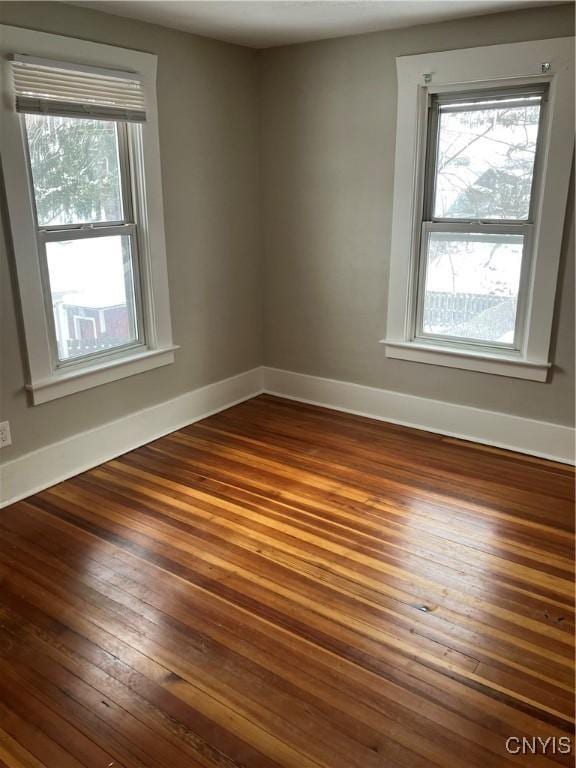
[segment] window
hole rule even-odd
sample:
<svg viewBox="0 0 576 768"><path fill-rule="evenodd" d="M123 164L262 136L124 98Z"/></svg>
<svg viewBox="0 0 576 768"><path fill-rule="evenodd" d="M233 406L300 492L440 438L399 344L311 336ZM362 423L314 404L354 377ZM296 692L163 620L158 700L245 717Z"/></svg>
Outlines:
<svg viewBox="0 0 576 768"><path fill-rule="evenodd" d="M49 308L48 322L52 332L54 363L56 367L78 363L87 358L145 345L145 338L141 309L141 285L139 280L137 235L130 190L127 123L123 122L94 120L46 115L24 114L25 131L35 204L38 246L44 277L45 303ZM80 333L87 323L74 322L75 317L93 321L93 333Z"/></svg>
<svg viewBox="0 0 576 768"><path fill-rule="evenodd" d="M399 103L391 274L386 345L386 356L540 380L546 380L550 330L571 156L569 113L562 99L570 100L569 64L572 44L556 40L399 58Z"/></svg>
<svg viewBox="0 0 576 768"><path fill-rule="evenodd" d="M545 90L541 88L526 90L522 88L483 94L475 91L431 96L429 112L427 159L424 184L426 192L422 225L415 337L472 346L477 345L520 350L522 340L522 325L519 310L519 295L529 269L531 236L534 224L532 194L537 146Z"/></svg>
<svg viewBox="0 0 576 768"><path fill-rule="evenodd" d="M174 361L168 301L154 84L156 65L155 56L4 26L2 38L2 66L8 69L9 104L2 112L3 151L9 207L30 368L29 390L36 404ZM61 60L63 50L71 57Z"/></svg>

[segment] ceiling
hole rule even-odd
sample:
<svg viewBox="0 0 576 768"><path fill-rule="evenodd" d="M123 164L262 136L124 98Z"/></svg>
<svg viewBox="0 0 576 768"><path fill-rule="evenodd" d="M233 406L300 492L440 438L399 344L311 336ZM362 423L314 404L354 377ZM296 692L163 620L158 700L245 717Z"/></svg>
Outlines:
<svg viewBox="0 0 576 768"><path fill-rule="evenodd" d="M170 0L104 0L96 1L86 0L71 3L122 16L129 17L254 48L262 48L409 26L529 7L558 4L559 0L179 0L175 2Z"/></svg>

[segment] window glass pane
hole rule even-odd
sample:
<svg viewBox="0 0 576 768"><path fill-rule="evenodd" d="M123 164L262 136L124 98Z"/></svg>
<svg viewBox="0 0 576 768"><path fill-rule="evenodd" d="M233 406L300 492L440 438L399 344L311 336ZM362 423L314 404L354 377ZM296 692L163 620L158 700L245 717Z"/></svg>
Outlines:
<svg viewBox="0 0 576 768"><path fill-rule="evenodd" d="M113 121L105 121L27 114L25 120L38 222L39 226L47 226L119 221L123 219L120 165L119 161L117 127Z"/></svg>
<svg viewBox="0 0 576 768"><path fill-rule="evenodd" d="M511 345L514 341L514 336L524 236L504 234L467 234L434 232L429 235L426 272L422 327L425 334L439 335Z"/></svg>
<svg viewBox="0 0 576 768"><path fill-rule="evenodd" d="M50 288L59 359L62 361L128 344L137 340L136 318L130 236L119 235L50 242L46 244Z"/></svg>
<svg viewBox="0 0 576 768"><path fill-rule="evenodd" d="M530 200L540 112L540 97L536 96L528 105L526 99L517 101L522 105L516 106L513 100L503 103L468 109L464 106L452 111L440 107L434 218L494 219L526 220L529 216Z"/></svg>

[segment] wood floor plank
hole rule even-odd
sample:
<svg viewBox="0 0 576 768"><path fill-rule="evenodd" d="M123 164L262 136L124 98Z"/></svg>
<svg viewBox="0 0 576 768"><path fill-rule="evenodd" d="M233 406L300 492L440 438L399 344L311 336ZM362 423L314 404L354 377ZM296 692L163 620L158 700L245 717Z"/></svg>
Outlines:
<svg viewBox="0 0 576 768"><path fill-rule="evenodd" d="M523 765L526 758L506 753L508 736L556 738L573 733L574 613L574 471L566 466L263 395L154 442L3 510L0 516L0 765L57 768L110 766L117 768L407 768ZM541 751L529 758L533 766L571 765L571 755Z"/></svg>

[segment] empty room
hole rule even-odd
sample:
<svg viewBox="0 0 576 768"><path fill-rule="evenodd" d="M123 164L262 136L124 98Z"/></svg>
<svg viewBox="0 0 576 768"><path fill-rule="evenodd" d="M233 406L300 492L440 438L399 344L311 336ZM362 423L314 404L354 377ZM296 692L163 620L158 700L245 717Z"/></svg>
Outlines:
<svg viewBox="0 0 576 768"><path fill-rule="evenodd" d="M574 3L542 0L103 0L99 2L14 2L0 3L0 767L27 768L475 768L574 766L574 488L575 484Z"/></svg>

